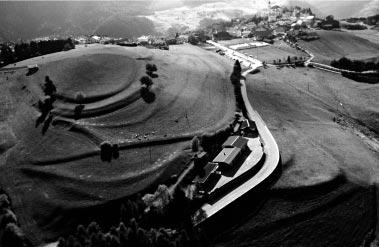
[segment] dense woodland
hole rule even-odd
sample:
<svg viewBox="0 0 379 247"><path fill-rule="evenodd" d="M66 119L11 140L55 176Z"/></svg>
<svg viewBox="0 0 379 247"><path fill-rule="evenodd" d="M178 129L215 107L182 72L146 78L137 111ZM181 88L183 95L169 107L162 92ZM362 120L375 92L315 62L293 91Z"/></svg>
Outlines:
<svg viewBox="0 0 379 247"><path fill-rule="evenodd" d="M34 57L48 54L67 50L74 49L75 45L72 39L68 38L70 39L49 40L36 41L32 41L28 43L16 43L13 50L6 44L0 44L0 66L3 66L20 61Z"/></svg>
<svg viewBox="0 0 379 247"><path fill-rule="evenodd" d="M370 71L375 71L375 70L379 71L379 61L378 63L370 62L365 62L357 60L351 60L345 57L342 58L338 60L334 60L331 62L331 66L336 68L353 71L357 72Z"/></svg>

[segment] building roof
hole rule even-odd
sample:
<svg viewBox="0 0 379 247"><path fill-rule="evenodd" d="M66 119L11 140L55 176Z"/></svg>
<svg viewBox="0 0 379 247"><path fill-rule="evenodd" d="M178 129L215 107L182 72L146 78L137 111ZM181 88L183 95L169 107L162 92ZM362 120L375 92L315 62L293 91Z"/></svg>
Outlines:
<svg viewBox="0 0 379 247"><path fill-rule="evenodd" d="M208 164L204 166L204 176L198 176L192 181L195 183L205 183L211 175L212 174L217 170L219 166L218 164L209 162Z"/></svg>
<svg viewBox="0 0 379 247"><path fill-rule="evenodd" d="M146 42L150 39L149 38L148 36L140 36L142 37L138 37L137 40L137 41L142 42Z"/></svg>
<svg viewBox="0 0 379 247"><path fill-rule="evenodd" d="M90 37L95 40L100 40L102 38L96 35L95 35Z"/></svg>
<svg viewBox="0 0 379 247"><path fill-rule="evenodd" d="M223 143L222 147L236 147L241 149L245 147L248 141L247 139L241 136L231 136Z"/></svg>
<svg viewBox="0 0 379 247"><path fill-rule="evenodd" d="M214 158L213 162L216 163L223 163L229 165L231 165L241 151L241 149L237 147L225 147L227 148L223 148L223 150Z"/></svg>

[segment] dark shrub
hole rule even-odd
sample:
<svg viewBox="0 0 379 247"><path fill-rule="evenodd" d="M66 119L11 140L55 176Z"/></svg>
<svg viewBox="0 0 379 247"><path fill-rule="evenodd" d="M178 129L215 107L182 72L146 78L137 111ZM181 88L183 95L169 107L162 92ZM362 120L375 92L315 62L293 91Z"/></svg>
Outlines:
<svg viewBox="0 0 379 247"><path fill-rule="evenodd" d="M106 161L110 162L112 157L112 146L110 142L106 141L105 141L100 144L101 151L100 156L102 161Z"/></svg>

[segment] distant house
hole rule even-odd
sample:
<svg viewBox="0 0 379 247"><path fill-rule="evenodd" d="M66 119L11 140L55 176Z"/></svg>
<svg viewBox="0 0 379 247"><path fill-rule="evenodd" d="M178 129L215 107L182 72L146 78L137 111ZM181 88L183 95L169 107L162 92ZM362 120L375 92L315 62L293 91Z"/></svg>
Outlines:
<svg viewBox="0 0 379 247"><path fill-rule="evenodd" d="M94 35L90 37L90 42L93 43L100 43L101 37L96 35Z"/></svg>
<svg viewBox="0 0 379 247"><path fill-rule="evenodd" d="M276 35L285 34L286 30L287 29L283 26L278 26L274 28L274 35Z"/></svg>
<svg viewBox="0 0 379 247"><path fill-rule="evenodd" d="M260 26L262 27L257 27L252 33L253 36L258 40L260 40L272 38L273 34L273 33L272 29L264 27Z"/></svg>
<svg viewBox="0 0 379 247"><path fill-rule="evenodd" d="M147 36L141 36L137 38L137 42L141 44L148 44L149 40L149 37Z"/></svg>
<svg viewBox="0 0 379 247"><path fill-rule="evenodd" d="M78 44L85 44L90 42L87 37L83 37L85 36L81 37L75 38L75 43Z"/></svg>

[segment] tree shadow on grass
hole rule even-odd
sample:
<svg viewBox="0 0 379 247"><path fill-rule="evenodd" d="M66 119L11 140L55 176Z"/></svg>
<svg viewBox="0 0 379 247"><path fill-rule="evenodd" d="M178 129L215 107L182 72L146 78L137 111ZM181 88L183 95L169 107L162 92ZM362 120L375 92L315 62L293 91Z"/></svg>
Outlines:
<svg viewBox="0 0 379 247"><path fill-rule="evenodd" d="M44 135L48 129L53 119L53 116L51 115L49 115L47 119L45 121L42 128L42 134Z"/></svg>

